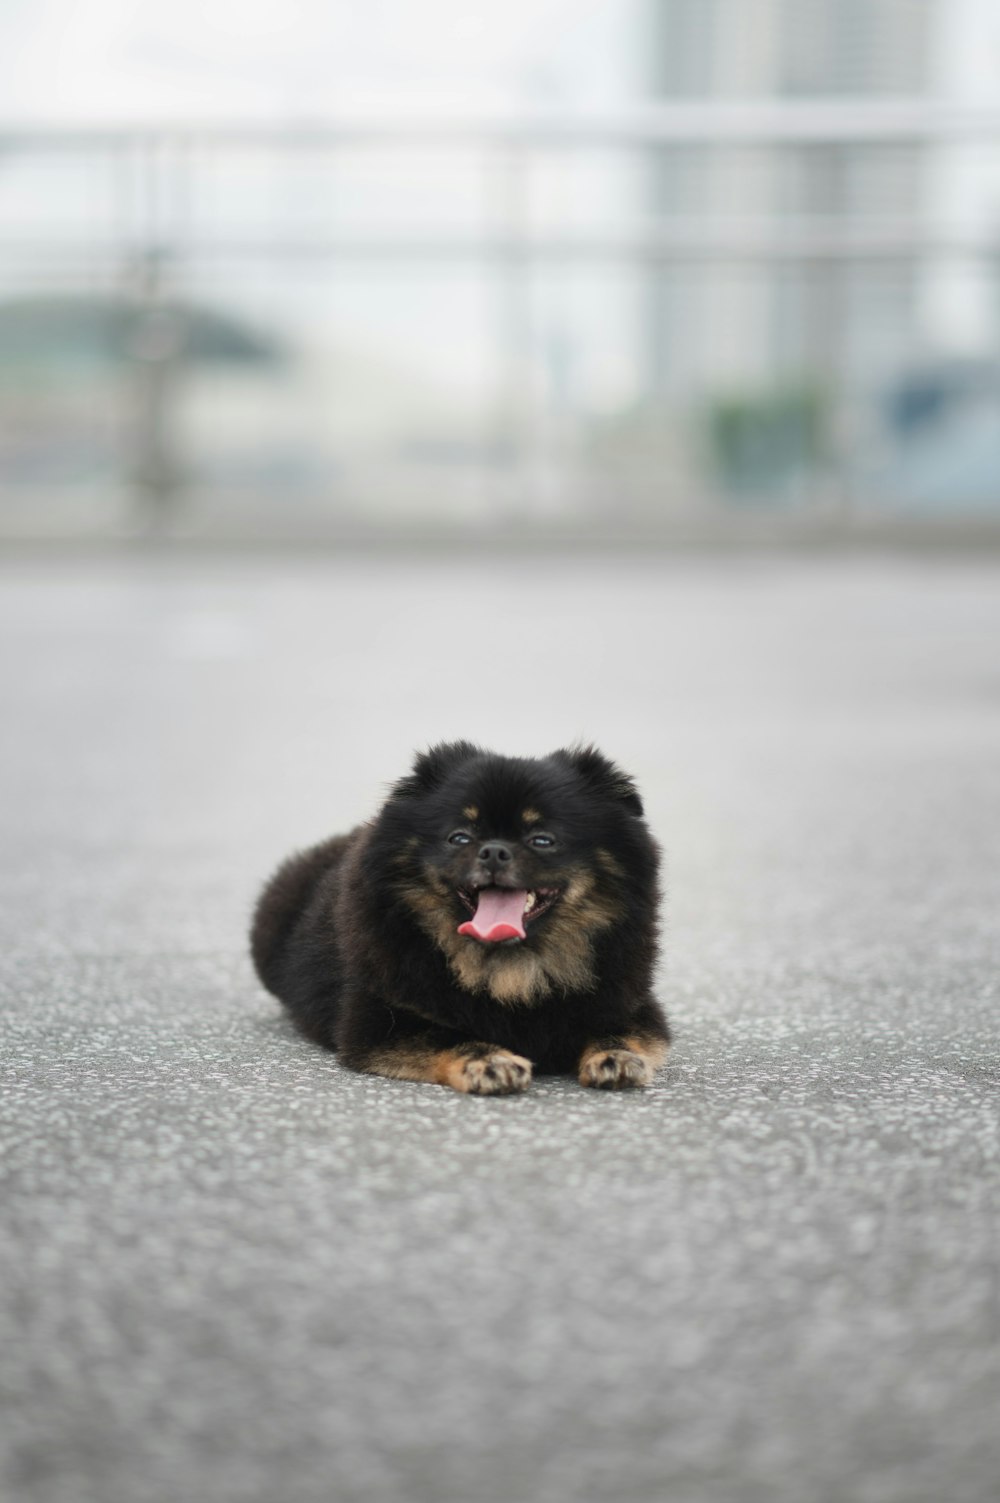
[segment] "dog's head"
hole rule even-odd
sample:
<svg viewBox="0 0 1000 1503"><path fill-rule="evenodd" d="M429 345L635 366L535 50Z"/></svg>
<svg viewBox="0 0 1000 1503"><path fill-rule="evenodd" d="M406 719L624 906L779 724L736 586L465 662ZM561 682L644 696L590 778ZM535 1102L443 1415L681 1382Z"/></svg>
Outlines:
<svg viewBox="0 0 1000 1503"><path fill-rule="evenodd" d="M393 855L395 886L425 932L445 954L461 984L473 991L485 990L502 1001L530 1001L554 989L587 990L593 985L594 942L602 932L635 916L639 893L655 900L656 851L642 817L642 803L632 779L591 746L561 750L541 759L507 758L459 741L438 746L418 757L410 774L396 785L378 823Z"/></svg>

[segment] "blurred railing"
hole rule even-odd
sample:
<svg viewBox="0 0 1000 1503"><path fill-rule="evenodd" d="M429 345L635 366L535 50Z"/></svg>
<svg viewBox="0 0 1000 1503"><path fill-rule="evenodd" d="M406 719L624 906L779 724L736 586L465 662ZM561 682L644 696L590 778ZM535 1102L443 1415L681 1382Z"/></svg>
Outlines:
<svg viewBox="0 0 1000 1503"><path fill-rule="evenodd" d="M175 528L242 535L418 532L425 528L489 533L522 526L599 534L731 533L747 527L834 532L934 523L1000 531L1000 444L995 478L976 474L972 506L948 502L948 462L935 503L908 505L905 493L872 504L870 472L856 462L873 390L857 394L844 280L867 270L881 276L888 296L931 266L995 283L1000 261L1000 214L939 213L926 183L949 152L979 152L979 165L1000 161L1000 108L961 108L919 100L842 100L748 104L659 104L589 118L547 111L512 118L372 117L279 127L223 124L114 128L0 127L0 534ZM290 515L286 495L302 483L293 463L235 478L190 459L217 403L238 439L296 384L287 362L253 346L252 324L211 323L211 310L254 305L253 284L270 287L274 310L262 320L282 346L282 299L311 277L326 286L329 267L408 276L474 266L488 284L490 370L478 420L463 416L455 443L437 414L434 440L397 443L387 463L374 398L365 442L333 439L309 477L310 503ZM773 386L716 402L695 441L679 440L687 391L704 394L712 382L679 359L671 381L662 385L643 320L671 276L700 281L705 306L705 279L764 278L771 291L792 274L804 277L814 329L792 393ZM557 280L579 272L628 274L636 317L633 395L597 424L574 395L539 396L536 276ZM907 185L892 213L847 207L775 212L765 183L766 212L745 212L739 191L691 210L655 175L662 161L708 162L734 154L724 181L741 186L739 160L761 164L793 152L819 165L824 182L869 154L899 165ZM385 180L369 196L377 225L353 224L337 185L346 163L400 152L458 156L483 186L481 211L418 223L384 212L397 190ZM46 467L45 454L83 421L64 389L54 395L32 348L28 301L56 367L74 367L72 324L89 310L103 315L108 362L90 373L95 422L107 437L105 458L93 466ZM533 181L536 168L591 157L606 163L594 214L557 224ZM889 402L905 413L953 396L954 371L920 367L921 336L905 312ZM233 376L213 390L204 373L213 363L269 371L260 391L239 414ZM253 185L217 211L212 194L265 156L270 187L258 214ZM964 363L974 408L995 417L999 390ZM465 500L442 513L428 501L429 487L453 484L460 462L472 455L457 486ZM436 354L425 330L424 346L407 350L416 400L422 358ZM699 472L689 458L708 433L718 452ZM303 173L299 194L282 197L284 176ZM329 213L302 212L323 198L316 185L329 186ZM445 283L440 340L450 336ZM62 313L66 347L53 331Z"/></svg>

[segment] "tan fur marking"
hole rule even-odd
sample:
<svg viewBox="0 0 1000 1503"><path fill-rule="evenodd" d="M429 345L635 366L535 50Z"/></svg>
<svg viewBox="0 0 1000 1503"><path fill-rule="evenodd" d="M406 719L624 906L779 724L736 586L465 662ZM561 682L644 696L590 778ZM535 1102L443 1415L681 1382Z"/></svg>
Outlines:
<svg viewBox="0 0 1000 1503"><path fill-rule="evenodd" d="M533 808L526 808L522 814L522 821L526 824L533 824L539 822L542 817L539 811Z"/></svg>
<svg viewBox="0 0 1000 1503"><path fill-rule="evenodd" d="M654 1071L659 1069L664 1063L669 1053L670 1045L666 1040L638 1035L625 1036L622 1042L624 1048L644 1056L650 1064Z"/></svg>
<svg viewBox="0 0 1000 1503"><path fill-rule="evenodd" d="M364 1072L392 1078L429 1083L438 1083L437 1064L438 1055L436 1051L417 1045L405 1045L401 1044L372 1051L364 1065Z"/></svg>
<svg viewBox="0 0 1000 1503"><path fill-rule="evenodd" d="M429 872L423 881L408 882L401 891L425 932L440 947L459 983L470 992L485 992L504 1005L531 1005L557 989L572 991L593 990L593 937L621 917L622 907L616 899L598 890L594 874L584 868L570 873L563 894L544 922L544 926L524 945L488 945L458 934L448 885Z"/></svg>
<svg viewBox="0 0 1000 1503"><path fill-rule="evenodd" d="M525 1090L531 1081L532 1062L505 1049L473 1044L453 1049L435 1050L425 1045L400 1043L372 1051L364 1065L364 1072L392 1078L445 1086L466 1094L487 1095L513 1094Z"/></svg>
<svg viewBox="0 0 1000 1503"><path fill-rule="evenodd" d="M394 866L407 867L412 860L413 854L419 843L419 837L410 835L392 859Z"/></svg>
<svg viewBox="0 0 1000 1503"><path fill-rule="evenodd" d="M647 1086L667 1056L669 1045L663 1039L638 1035L630 1035L588 1045L580 1057L578 1077L582 1085L600 1089L628 1089Z"/></svg>
<svg viewBox="0 0 1000 1503"><path fill-rule="evenodd" d="M441 1051L436 1058L436 1082L463 1093L489 1095L510 1094L525 1090L531 1079L532 1067L530 1061L505 1049L498 1048L480 1056L461 1049Z"/></svg>
<svg viewBox="0 0 1000 1503"><path fill-rule="evenodd" d="M544 972L556 986L575 991L588 991L594 987L593 962L593 940L596 935L613 924L622 914L621 906L615 899L599 891L593 874L585 869L571 876L558 902L547 918L544 931L539 934L537 952Z"/></svg>
<svg viewBox="0 0 1000 1503"><path fill-rule="evenodd" d="M608 874L620 878L625 876L625 870L610 852L602 848L598 848L595 853L596 860Z"/></svg>
<svg viewBox="0 0 1000 1503"><path fill-rule="evenodd" d="M475 822L479 817L479 807L473 804L470 804L464 808L462 812L465 818L471 822Z"/></svg>

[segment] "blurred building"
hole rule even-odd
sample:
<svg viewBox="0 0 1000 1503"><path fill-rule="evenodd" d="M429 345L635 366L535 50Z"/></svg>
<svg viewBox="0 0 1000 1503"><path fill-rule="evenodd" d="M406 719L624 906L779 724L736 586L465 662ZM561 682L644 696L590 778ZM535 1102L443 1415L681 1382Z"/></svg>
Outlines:
<svg viewBox="0 0 1000 1503"><path fill-rule="evenodd" d="M797 267L780 261L743 277L655 278L651 296L649 382L654 392L685 390L690 382L750 384L814 376L837 378L891 368L912 343L919 273L911 261L873 275L868 267ZM928 90L932 0L710 0L650 0L650 88L654 99L678 100L916 97ZM754 227L808 220L832 228L873 219L919 222L924 184L924 148L862 149L793 144L782 151L734 147L669 152L652 170L652 206L657 216L723 220L737 218Z"/></svg>
<svg viewBox="0 0 1000 1503"><path fill-rule="evenodd" d="M417 534L731 535L756 524L824 528L918 519L1000 521L997 246L1000 217L1000 14L985 0L629 0L582 10L560 0L521 1L477 15L451 0L414 11L397 0L370 13L303 0L291 10L266 0L217 31L194 25L196 7L98 4L83 29L55 0L42 16L23 9L1 24L18 48L0 52L0 81L22 112L3 132L0 190L0 534L124 530L150 522L184 532L288 537ZM56 96L69 112L60 129L30 117Z"/></svg>

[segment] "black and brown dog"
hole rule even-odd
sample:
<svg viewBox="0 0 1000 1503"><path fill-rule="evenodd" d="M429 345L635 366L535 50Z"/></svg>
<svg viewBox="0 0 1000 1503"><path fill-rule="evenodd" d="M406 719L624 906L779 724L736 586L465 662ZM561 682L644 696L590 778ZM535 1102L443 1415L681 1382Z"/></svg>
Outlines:
<svg viewBox="0 0 1000 1503"><path fill-rule="evenodd" d="M633 780L592 747L562 750L542 759L507 758L458 741L417 756L412 772L397 783L375 820L290 858L276 872L258 900L250 941L257 972L309 1038L333 1049L351 1069L484 1094L513 1093L527 1088L533 1072L575 1072L583 1085L610 1089L645 1086L668 1051L669 1029L651 988L657 950L658 854Z"/></svg>

